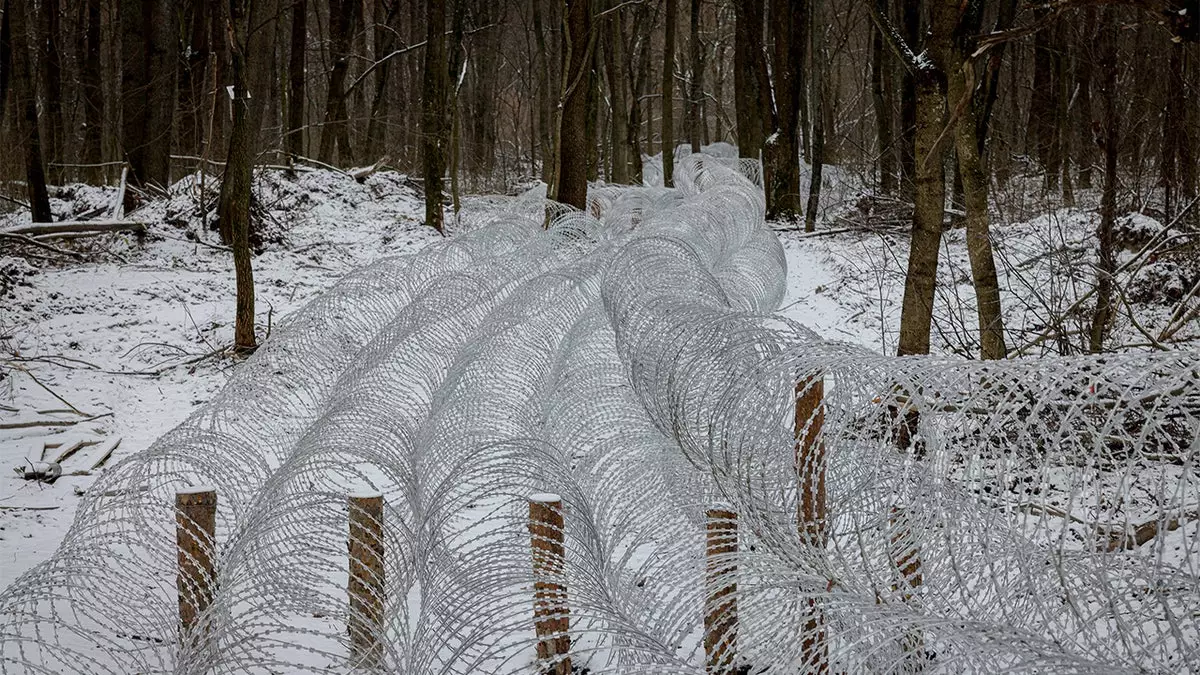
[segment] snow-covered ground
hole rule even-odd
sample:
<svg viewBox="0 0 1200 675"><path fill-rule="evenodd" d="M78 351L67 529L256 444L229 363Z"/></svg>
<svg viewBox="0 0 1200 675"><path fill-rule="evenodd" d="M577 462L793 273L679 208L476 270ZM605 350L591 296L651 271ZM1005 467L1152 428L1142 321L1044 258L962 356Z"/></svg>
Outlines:
<svg viewBox="0 0 1200 675"><path fill-rule="evenodd" d="M231 343L234 289L231 257L195 214L199 182L190 177L173 187L171 199L153 202L133 216L154 223L144 243L129 235L109 235L86 244L89 262L34 268L17 257L0 257L0 268L11 283L0 319L0 359L0 464L17 470L0 478L0 588L52 553L95 475L97 461L113 450L105 464L143 449L222 388L235 362L222 352ZM438 235L420 224L420 199L400 175L384 171L359 184L343 174L313 170L290 180L277 171L263 175L258 196L267 209L264 249L254 260L260 334L347 273L381 257L414 251ZM819 233L779 232L788 260L788 293L780 312L831 339L852 342L883 353L895 353L907 253L907 234L901 229L857 229L829 234L830 229L844 227L860 181L830 168ZM1095 212L1065 209L1018 224L996 223L995 237L1010 349L1022 348L1054 320L1079 321L1084 314L1065 312L1093 283ZM963 230L949 230L944 238L933 340L934 350L969 355L977 351L973 294ZM1172 305L1196 274L1169 259L1144 267L1130 286L1140 325L1151 334L1162 329ZM72 186L55 205L61 217L114 201L115 189ZM1137 214L1123 218L1124 238L1134 249L1122 251L1120 263L1130 259L1136 246L1162 227L1158 222ZM20 476L33 462L53 460L74 449L62 463L63 477L50 486ZM1131 321L1120 319L1114 345L1141 342ZM1031 353L1080 344L1078 336L1031 348ZM1177 337L1200 336L1200 321L1192 321Z"/></svg>
<svg viewBox="0 0 1200 675"><path fill-rule="evenodd" d="M78 503L98 472L122 457L143 450L222 388L236 362L225 353L233 335L234 281L231 256L195 214L199 182L189 177L172 188L170 199L152 202L129 217L152 223L144 243L129 234L107 235L80 245L88 262L34 266L15 256L0 254L0 269L10 285L0 306L0 467L0 589L53 552L73 517ZM382 257L413 252L439 235L422 224L423 203L398 173L381 172L359 184L344 174L312 170L290 180L278 172L266 173L257 184L258 198L267 210L263 251L254 258L259 335L265 337L271 326L349 272ZM70 185L54 203L59 218L115 201L116 189ZM39 460L52 461L76 448L62 463L63 476L51 485L23 479L21 473ZM112 456L99 467L93 468L112 449ZM1 227L16 224L11 216Z"/></svg>

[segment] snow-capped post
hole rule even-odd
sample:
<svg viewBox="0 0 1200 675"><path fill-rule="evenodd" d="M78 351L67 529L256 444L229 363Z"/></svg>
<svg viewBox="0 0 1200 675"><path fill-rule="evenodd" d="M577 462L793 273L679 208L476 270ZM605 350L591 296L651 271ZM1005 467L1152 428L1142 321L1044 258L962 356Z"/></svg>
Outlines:
<svg viewBox="0 0 1200 675"><path fill-rule="evenodd" d="M177 547L177 584L180 625L183 635L202 635L208 627L198 622L212 603L216 581L216 570L215 539L217 494L214 488L205 485L178 489L175 498Z"/></svg>
<svg viewBox="0 0 1200 675"><path fill-rule="evenodd" d="M351 644L351 660L353 664L373 668L382 665L382 640L384 628L384 589L383 498L379 493L352 494L348 498L349 524L348 548L349 554L349 576L348 580L349 614L348 627Z"/></svg>
<svg viewBox="0 0 1200 675"><path fill-rule="evenodd" d="M540 493L529 496L529 529L531 541L534 584L534 617L535 631L538 641L536 649L538 659L549 666L544 672L554 675L569 675L572 670L570 657L569 612L567 601L567 588L563 577L565 564L564 521L561 497L555 494Z"/></svg>
<svg viewBox="0 0 1200 675"><path fill-rule="evenodd" d="M725 506L708 509L706 513L705 581L706 585L706 597L704 623L705 629L704 645L706 656L706 675L725 675L735 672L737 656L738 615L736 574L737 570L738 538L736 513Z"/></svg>
<svg viewBox="0 0 1200 675"><path fill-rule="evenodd" d="M826 459L824 441L822 437L825 413L824 398L824 379L820 373L799 379L795 388L796 395L794 429L796 466L798 477L797 524L802 545L814 549L824 549L828 537L826 505ZM804 662L808 673L829 673L829 663L823 614L816 599L810 598L807 602L811 618L805 623L802 644Z"/></svg>

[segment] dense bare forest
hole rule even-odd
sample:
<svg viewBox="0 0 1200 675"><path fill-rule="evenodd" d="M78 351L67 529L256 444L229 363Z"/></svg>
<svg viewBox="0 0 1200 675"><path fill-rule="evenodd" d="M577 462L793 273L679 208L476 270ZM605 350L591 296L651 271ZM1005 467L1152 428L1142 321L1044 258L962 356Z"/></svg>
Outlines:
<svg viewBox="0 0 1200 675"><path fill-rule="evenodd" d="M0 584L0 673L477 673L658 675L1200 672L1200 0L0 0L0 466Z"/></svg>
<svg viewBox="0 0 1200 675"><path fill-rule="evenodd" d="M1008 354L989 232L997 213L1009 220L1080 203L1100 208L1100 277L1090 343L1099 350L1112 311L1113 229L1117 215L1137 210L1167 223L1196 222L1200 10L1193 0L985 2L782 0L673 0L562 2L355 0L85 0L4 0L0 74L5 202L30 211L34 222L51 221L47 186L76 181L126 184L124 211L200 169L222 179L219 203L197 204L237 254L239 276L250 277L252 167L394 168L412 176L426 194L426 223L442 232L444 202L457 208L462 193L506 192L540 178L552 199L584 208L588 182L634 183L650 180L670 187L676 154L720 142L734 144L742 157L762 160L768 220L815 229L824 166L856 174L868 188L859 209L882 220L912 221L912 236L900 353L927 353L939 242L945 224L966 227L978 305L981 356L998 359ZM644 161L663 152L656 176L645 176ZM252 335L243 330L237 344L252 346Z"/></svg>

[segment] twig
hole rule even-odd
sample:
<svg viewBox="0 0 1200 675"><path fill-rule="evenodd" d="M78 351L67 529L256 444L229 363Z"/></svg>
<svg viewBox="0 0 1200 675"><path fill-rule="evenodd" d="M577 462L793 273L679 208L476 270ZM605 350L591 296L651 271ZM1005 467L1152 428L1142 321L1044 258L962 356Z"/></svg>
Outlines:
<svg viewBox="0 0 1200 675"><path fill-rule="evenodd" d="M14 368L23 372L40 387L69 408L77 414L84 417L88 417L90 413L84 413L64 398L58 394L37 378L28 368L18 365Z"/></svg>
<svg viewBox="0 0 1200 675"><path fill-rule="evenodd" d="M0 238L16 241L30 245L78 260L83 260L84 256L80 253L59 248L17 232L4 231L6 232L0 232Z"/></svg>
<svg viewBox="0 0 1200 675"><path fill-rule="evenodd" d="M20 506L0 505L0 510L15 511L42 511L57 510L62 507L56 506Z"/></svg>
<svg viewBox="0 0 1200 675"><path fill-rule="evenodd" d="M2 194L0 194L0 200L8 202L18 206L24 209L31 209L30 205L26 203Z"/></svg>
<svg viewBox="0 0 1200 675"><path fill-rule="evenodd" d="M0 430L5 430L44 427L63 427L72 426L80 423L93 421L99 419L112 416L115 413L109 412L78 420L35 420L22 422L6 423L0 423Z"/></svg>

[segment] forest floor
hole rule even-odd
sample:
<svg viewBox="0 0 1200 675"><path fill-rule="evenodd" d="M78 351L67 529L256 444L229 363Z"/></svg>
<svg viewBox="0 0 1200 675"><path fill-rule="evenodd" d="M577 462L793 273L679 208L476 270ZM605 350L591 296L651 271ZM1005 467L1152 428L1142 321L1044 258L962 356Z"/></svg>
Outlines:
<svg viewBox="0 0 1200 675"><path fill-rule="evenodd" d="M0 399L0 465L16 471L0 475L0 589L53 552L98 472L121 458L139 452L205 402L224 385L237 362L230 357L234 288L231 257L196 214L200 186L190 179L175 185L169 198L152 201L131 216L152 223L144 242L126 234L104 235L81 244L85 262L50 263L0 254ZM360 184L343 174L312 170L293 180L270 172L257 185L265 238L254 261L260 335L349 272L382 257L412 252L438 237L421 223L422 202L400 174L381 171ZM780 313L831 339L852 342L883 353L895 353L906 264L907 233L901 222L864 206L855 180L831 170L817 234L780 230L789 268L788 292ZM1027 348L1024 353L1077 352L1092 305L1072 306L1093 287L1097 214L1092 210L1064 209L996 226L994 233L1010 350L1026 347L1047 331L1062 335ZM1120 282L1127 290L1131 317L1118 321L1111 344L1128 349L1162 333L1200 268L1167 256L1132 265ZM951 228L944 237L933 341L934 351L968 356L977 351L973 292L963 230ZM56 217L71 217L115 200L115 188L71 186L58 191ZM1134 214L1121 219L1121 265L1164 227L1150 217ZM51 485L21 477L36 462L63 457L61 477ZM1172 338L1194 344L1200 337L1200 319L1181 325Z"/></svg>
<svg viewBox="0 0 1200 675"><path fill-rule="evenodd" d="M53 263L0 254L0 384L0 536L0 589L54 551L97 473L124 457L141 451L221 390L237 362L227 352L233 336L234 280L231 255L195 213L199 184L187 179L173 186L170 198L152 201L128 217L151 223L143 243L130 234L103 235L77 247L87 256L84 262ZM254 258L259 338L265 338L271 326L349 273L382 257L413 252L439 236L423 225L423 202L398 173L380 172L360 184L343 174L314 170L291 180L278 173L266 174L256 187L264 212L262 252ZM116 189L75 185L57 191L56 219L115 201ZM61 462L63 476L51 484L23 479L22 473L39 460L52 461L78 448ZM93 468L111 450L113 455L98 468Z"/></svg>

